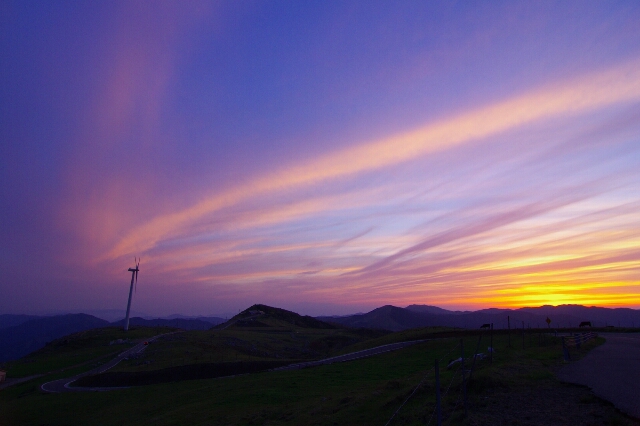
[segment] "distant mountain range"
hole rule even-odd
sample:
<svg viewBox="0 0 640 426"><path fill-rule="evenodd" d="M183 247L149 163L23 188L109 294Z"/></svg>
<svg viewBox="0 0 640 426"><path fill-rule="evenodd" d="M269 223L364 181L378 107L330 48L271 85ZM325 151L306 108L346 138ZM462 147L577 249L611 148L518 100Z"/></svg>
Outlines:
<svg viewBox="0 0 640 426"><path fill-rule="evenodd" d="M69 314L50 317L39 317L27 320L17 325L0 329L0 362L16 359L20 358L42 347L48 342L57 338L73 333L90 329L108 326L109 322L90 315L82 314ZM8 322L8 318L4 319Z"/></svg>
<svg viewBox="0 0 640 426"><path fill-rule="evenodd" d="M394 331L399 331L411 328L433 326L446 326L464 328L479 328L482 324L493 323L495 328L522 328L522 326L534 328L538 327L547 328L546 318L551 319L550 328L557 328L578 327L581 322L589 321L593 327L604 327L608 326L621 327L640 327L640 310L621 308L614 309L576 305L544 306L535 308L507 309L498 309L494 308L475 311L451 311L430 305L411 305L404 308L387 305L367 313L348 316L336 317L322 316L316 318L323 321L336 323L351 327L373 328Z"/></svg>
<svg viewBox="0 0 640 426"><path fill-rule="evenodd" d="M550 328L577 327L582 321L589 321L593 327L640 327L640 310L621 308L614 309L576 305L544 306L535 308L507 309L487 309L476 311L451 311L430 305L412 305L402 308L389 305L378 308L367 313L342 316L324 316L318 317L302 316L285 310L264 305L255 305L234 317L228 322L240 326L246 323L252 326L259 325L263 313L275 319L310 328L331 328L333 324L356 328L363 328L396 331L419 327L444 326L473 329L492 322L495 328L547 327L546 318L551 319ZM111 322L86 314L72 314L43 317L24 315L4 315L0 316L0 362L17 359L43 347L48 342L69 334L94 328L123 325L124 320ZM138 317L131 318L130 324L136 326L162 326L193 330L206 330L226 321L221 317L185 317L172 314L172 318L145 319Z"/></svg>
<svg viewBox="0 0 640 426"><path fill-rule="evenodd" d="M4 314L0 314L0 329L16 326L21 324L32 319L40 318L39 316L29 315L18 315Z"/></svg>
<svg viewBox="0 0 640 426"><path fill-rule="evenodd" d="M212 317L188 318L158 319L146 319L138 317L134 317L130 319L130 325L153 327L162 326L178 328L188 330L207 330L216 325L226 321L222 318ZM124 326L124 319L111 323L111 325Z"/></svg>

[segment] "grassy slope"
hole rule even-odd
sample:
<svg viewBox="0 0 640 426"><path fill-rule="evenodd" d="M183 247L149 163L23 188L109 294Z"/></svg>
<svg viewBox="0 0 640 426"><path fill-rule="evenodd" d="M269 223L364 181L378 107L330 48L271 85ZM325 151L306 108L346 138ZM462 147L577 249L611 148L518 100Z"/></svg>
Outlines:
<svg viewBox="0 0 640 426"><path fill-rule="evenodd" d="M373 424L382 416L390 415L397 407L398 403L411 389L433 360L434 353L423 346L359 361L290 372L262 373L232 378L182 382L101 393L45 395L34 390L34 384L22 385L7 389L0 399L0 408L17 424L91 424L98 415L102 424L262 424L266 422L281 422L293 424L320 424L328 422Z"/></svg>
<svg viewBox="0 0 640 426"><path fill-rule="evenodd" d="M444 357L445 362L458 355L458 338L450 338L420 344L401 350L362 360L287 372L270 372L229 378L187 381L100 393L41 394L36 387L42 380L29 382L0 392L0 410L11 424L87 425L92 424L118 425L281 424L384 424L427 373L427 379L397 415L392 424L425 424L433 412L435 394L432 367L435 359ZM441 375L442 392L451 384L450 391L444 399L445 424L593 424L635 424L595 398L584 388L560 384L554 379L554 369L562 364L559 344L548 338L546 346L539 347L536 335L526 341L527 349L507 347L507 336L495 337L494 345L498 351L494 363L480 362L469 386L470 417L463 419L459 397L461 393L460 376L443 368ZM464 339L465 352L469 355L476 347L477 337L471 336ZM486 338L480 347L486 349Z"/></svg>
<svg viewBox="0 0 640 426"><path fill-rule="evenodd" d="M177 366L202 363L216 363L245 361L278 361L289 360L293 362L329 357L358 343L389 334L387 332L359 331L342 328L330 329L300 327L276 318L260 318L260 326L233 326L226 329L213 329L206 331L192 331L172 335L161 338L151 344L140 359L132 359L121 363L112 371L148 371Z"/></svg>
<svg viewBox="0 0 640 426"><path fill-rule="evenodd" d="M52 341L43 348L19 360L5 363L9 378L17 378L50 372L55 370L64 369L91 361L101 357L115 356L141 339L168 332L172 330L164 327L135 327L125 333L122 329L114 327L107 327L98 329L83 331ZM118 339L129 339L128 343L116 345L109 345L110 342Z"/></svg>

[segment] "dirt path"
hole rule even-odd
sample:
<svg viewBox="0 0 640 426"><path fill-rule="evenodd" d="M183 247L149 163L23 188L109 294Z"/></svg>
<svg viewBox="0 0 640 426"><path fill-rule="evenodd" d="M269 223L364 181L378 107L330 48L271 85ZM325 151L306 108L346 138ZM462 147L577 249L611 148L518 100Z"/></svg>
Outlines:
<svg viewBox="0 0 640 426"><path fill-rule="evenodd" d="M640 418L640 334L608 334L601 335L606 338L606 343L592 350L582 359L562 367L558 374L560 380L570 383L585 385L592 389L595 395L611 402L621 411L636 418Z"/></svg>

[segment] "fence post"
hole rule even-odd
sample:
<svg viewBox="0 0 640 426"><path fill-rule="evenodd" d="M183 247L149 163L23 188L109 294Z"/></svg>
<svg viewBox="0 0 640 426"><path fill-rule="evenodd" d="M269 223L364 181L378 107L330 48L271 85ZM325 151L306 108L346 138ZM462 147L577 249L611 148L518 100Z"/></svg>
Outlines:
<svg viewBox="0 0 640 426"><path fill-rule="evenodd" d="M476 360L476 354L478 353L482 337L482 333L481 333L477 344L476 349L473 355L471 356L473 357L472 366L471 366L468 380L470 381L471 379L475 364Z"/></svg>
<svg viewBox="0 0 640 426"><path fill-rule="evenodd" d="M539 347L542 346L542 333L540 329L539 325L538 323L537 330L538 328L539 342Z"/></svg>
<svg viewBox="0 0 640 426"><path fill-rule="evenodd" d="M509 348L511 348L510 331L510 316L508 316L508 344Z"/></svg>
<svg viewBox="0 0 640 426"><path fill-rule="evenodd" d="M491 323L490 330L490 355L489 353L490 359L490 364L492 364L493 352L493 323Z"/></svg>
<svg viewBox="0 0 640 426"><path fill-rule="evenodd" d="M567 362L570 360L570 357L568 349L565 343L565 338L566 337L562 336L562 344L564 361Z"/></svg>
<svg viewBox="0 0 640 426"><path fill-rule="evenodd" d="M463 394L464 414L466 418L468 416L467 403L467 393L465 376L464 357L464 352L463 339L460 339L461 353L461 364L462 378Z"/></svg>
<svg viewBox="0 0 640 426"><path fill-rule="evenodd" d="M525 347L525 334L524 321L522 321L522 348L524 351Z"/></svg>
<svg viewBox="0 0 640 426"><path fill-rule="evenodd" d="M435 362L435 366L436 396L436 401L437 421L437 425L440 426L442 422L441 409L440 386L439 369L438 361L436 358Z"/></svg>

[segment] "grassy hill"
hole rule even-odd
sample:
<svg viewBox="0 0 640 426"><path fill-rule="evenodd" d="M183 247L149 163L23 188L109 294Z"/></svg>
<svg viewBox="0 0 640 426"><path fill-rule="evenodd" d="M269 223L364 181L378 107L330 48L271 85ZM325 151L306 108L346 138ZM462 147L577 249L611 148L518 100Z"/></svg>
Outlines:
<svg viewBox="0 0 640 426"><path fill-rule="evenodd" d="M260 304L256 304L238 314L232 318L226 323L219 325L218 328L223 328L231 326L238 327L291 327L291 326L308 329L336 329L341 327L335 324L328 323L309 316L302 316L296 313L282 309Z"/></svg>
<svg viewBox="0 0 640 426"><path fill-rule="evenodd" d="M18 378L45 373L67 368L106 356L118 354L138 341L155 335L175 330L164 327L132 327L128 332L124 332L121 327L102 327L78 332L53 340L40 349L35 351L20 359L6 362L1 365L7 372L9 378Z"/></svg>
<svg viewBox="0 0 640 426"><path fill-rule="evenodd" d="M84 386L123 386L202 378L209 378L260 371L293 363L330 357L346 350L351 346L384 336L390 333L383 331L350 329L342 326L330 324L285 310L264 305L254 305L230 319L227 323L205 331L192 330L161 337L152 343L142 355L125 360L113 369L101 375L82 379L78 384Z"/></svg>
<svg viewBox="0 0 640 426"><path fill-rule="evenodd" d="M104 380L103 384L119 384L142 385L114 391L46 394L38 390L42 383L86 370L143 339L169 331L165 328L135 327L127 333L112 327L76 333L53 342L27 359L9 365L10 377L17 369L28 367L41 372L47 367L68 368L65 372L55 371L0 391L0 411L3 425L151 425L218 425L299 424L322 425L345 424L363 425L384 424L397 412L391 424L426 424L432 417L435 400L434 361L440 360L444 424L496 424L496 418L510 419L509 423L557 425L566 424L636 424L592 395L588 389L561 384L554 377L554 369L562 364L561 342L551 335L543 335L534 330L525 335L526 348L522 348L519 334L511 346L506 333L494 332L493 345L496 351L493 363L481 359L474 367L474 378L469 384L469 418L464 418L461 402L462 384L459 368L446 369L448 362L460 356L462 339L467 370L476 347L483 353L489 344L487 331L440 328L420 328L393 333L371 330L360 330L330 325L283 310L255 304L220 328L203 331L184 331L165 336L151 343L140 357L131 357L106 374L86 380ZM289 371L260 371L270 366L320 358L396 342L431 339L400 350L348 362ZM571 357L578 358L601 339L586 345ZM214 378L229 374L250 373L232 377Z"/></svg>
<svg viewBox="0 0 640 426"><path fill-rule="evenodd" d="M299 425L329 425L338 424L369 425L384 424L397 412L391 424L426 424L432 418L435 401L434 361L439 358L444 425L496 424L497 419L505 419L506 423L527 425L602 424L632 425L638 423L621 415L610 405L599 400L586 388L561 384L554 378L553 369L562 364L560 343L550 338L542 346L527 338L527 349L508 347L505 335L494 339L497 350L493 365L486 360L477 362L474 368L474 377L469 384L469 417L465 418L461 400L462 384L459 370L444 368L448 361L460 354L460 339L456 337L426 342L393 352L349 362L291 371L255 373L221 379L201 379L133 387L116 391L56 394L44 394L38 390L39 384L51 378L41 378L0 391L0 411L6 425L129 425ZM468 362L477 342L478 335L463 337L466 358Z"/></svg>

